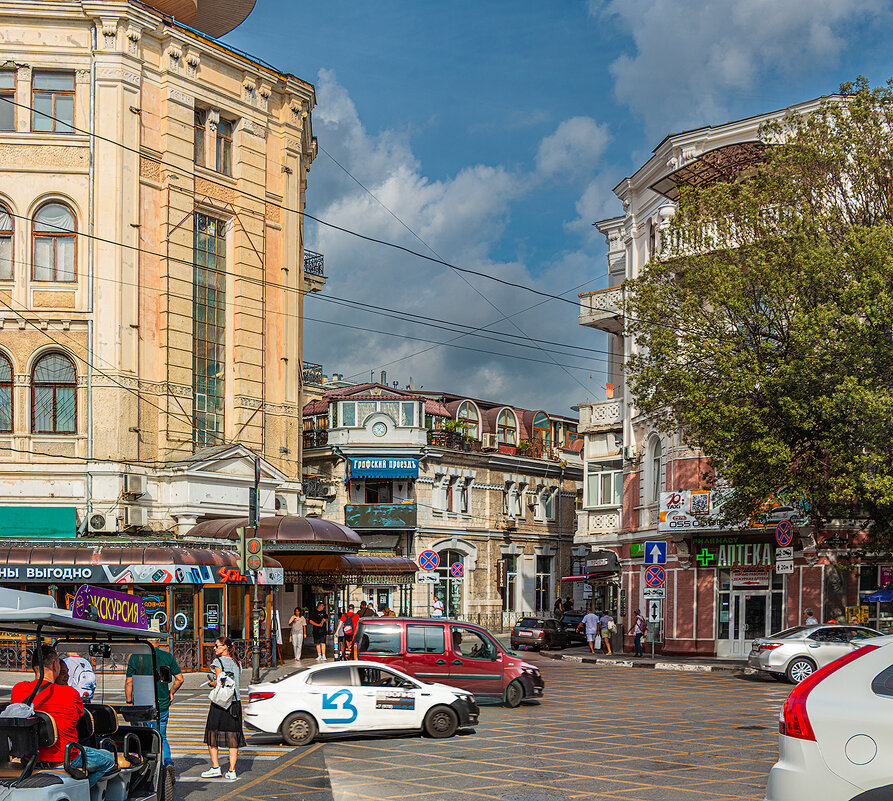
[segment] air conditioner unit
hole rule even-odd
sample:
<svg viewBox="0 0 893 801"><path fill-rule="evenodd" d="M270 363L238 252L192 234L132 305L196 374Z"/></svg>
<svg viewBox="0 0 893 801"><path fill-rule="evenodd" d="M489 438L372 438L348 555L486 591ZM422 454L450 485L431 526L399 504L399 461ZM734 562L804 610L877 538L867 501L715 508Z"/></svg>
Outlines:
<svg viewBox="0 0 893 801"><path fill-rule="evenodd" d="M322 493L323 497L331 498L337 496L337 487L333 485L329 485L324 487Z"/></svg>
<svg viewBox="0 0 893 801"><path fill-rule="evenodd" d="M638 456L634 445L626 445L623 449L623 455L624 459L629 461L633 461L637 460Z"/></svg>
<svg viewBox="0 0 893 801"><path fill-rule="evenodd" d="M124 494L129 496L140 497L146 493L147 489L147 476L140 474L127 473L124 477Z"/></svg>
<svg viewBox="0 0 893 801"><path fill-rule="evenodd" d="M484 434L482 440L482 450L487 451L494 451L498 450L498 442L496 434Z"/></svg>
<svg viewBox="0 0 893 801"><path fill-rule="evenodd" d="M136 506L126 506L124 509L124 527L129 529L136 528L143 528L147 526L148 519L147 508Z"/></svg>
<svg viewBox="0 0 893 801"><path fill-rule="evenodd" d="M101 533L116 533L118 529L118 522L116 517L110 514L92 513L88 520L88 527L90 532Z"/></svg>

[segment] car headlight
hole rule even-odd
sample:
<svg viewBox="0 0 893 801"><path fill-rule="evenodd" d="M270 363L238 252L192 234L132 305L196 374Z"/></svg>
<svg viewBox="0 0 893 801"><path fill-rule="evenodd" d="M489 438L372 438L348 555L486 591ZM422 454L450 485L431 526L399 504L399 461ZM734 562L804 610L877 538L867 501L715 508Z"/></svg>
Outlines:
<svg viewBox="0 0 893 801"><path fill-rule="evenodd" d="M467 701L474 701L474 696L470 693L458 691L454 691L454 695L458 698Z"/></svg>

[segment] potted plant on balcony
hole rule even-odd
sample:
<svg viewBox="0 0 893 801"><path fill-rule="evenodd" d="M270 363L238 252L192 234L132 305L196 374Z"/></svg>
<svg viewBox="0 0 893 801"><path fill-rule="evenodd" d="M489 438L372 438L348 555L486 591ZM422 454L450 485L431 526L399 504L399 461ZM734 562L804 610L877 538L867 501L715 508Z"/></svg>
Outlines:
<svg viewBox="0 0 893 801"><path fill-rule="evenodd" d="M529 455L532 449L530 442L526 440L521 440L517 446L517 451L519 455Z"/></svg>

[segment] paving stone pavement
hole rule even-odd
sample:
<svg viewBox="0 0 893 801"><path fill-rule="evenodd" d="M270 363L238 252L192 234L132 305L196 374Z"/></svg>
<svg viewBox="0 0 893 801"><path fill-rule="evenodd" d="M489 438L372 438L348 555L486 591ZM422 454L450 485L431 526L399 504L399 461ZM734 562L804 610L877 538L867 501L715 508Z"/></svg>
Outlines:
<svg viewBox="0 0 893 801"><path fill-rule="evenodd" d="M567 799L626 799L630 801L725 801L729 799L763 799L767 772L777 757L777 714L791 687L769 680L728 674L646 671L554 661L538 655L529 655L545 674L545 700L512 710L497 706L483 706L479 727L447 740L433 740L414 735L341 738L294 750L269 762L256 762L233 784L212 786L192 781L178 783L176 798L196 801L240 799L262 801L361 801L487 799L506 801L563 801ZM249 735L249 742L260 756L263 735Z"/></svg>

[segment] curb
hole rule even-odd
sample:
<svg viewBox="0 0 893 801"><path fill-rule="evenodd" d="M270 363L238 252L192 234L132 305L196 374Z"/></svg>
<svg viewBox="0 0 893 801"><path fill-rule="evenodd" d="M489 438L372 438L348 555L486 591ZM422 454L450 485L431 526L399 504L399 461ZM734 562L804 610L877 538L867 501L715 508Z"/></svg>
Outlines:
<svg viewBox="0 0 893 801"><path fill-rule="evenodd" d="M560 654L546 651L539 651L542 656L554 660L617 667L687 672L718 672L739 673L745 675L750 675L756 672L753 668L738 664L720 665L697 663L684 663L665 661L653 661L655 662L621 659L616 660L600 658Z"/></svg>

